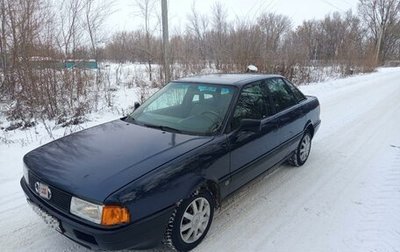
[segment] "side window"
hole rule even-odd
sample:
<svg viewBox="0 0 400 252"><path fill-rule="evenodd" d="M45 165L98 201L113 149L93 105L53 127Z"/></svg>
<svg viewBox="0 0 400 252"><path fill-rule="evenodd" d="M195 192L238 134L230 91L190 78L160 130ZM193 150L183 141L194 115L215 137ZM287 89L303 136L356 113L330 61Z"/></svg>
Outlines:
<svg viewBox="0 0 400 252"><path fill-rule="evenodd" d="M297 100L299 102L305 99L306 99L306 98L296 86L295 88L295 85L290 82L286 80L284 80L285 82L289 87L293 93Z"/></svg>
<svg viewBox="0 0 400 252"><path fill-rule="evenodd" d="M242 91L239 98L235 109L231 126L233 130L234 129L238 128L242 119L262 119L267 117L271 115L271 110L261 82L257 82L257 83L246 86Z"/></svg>
<svg viewBox="0 0 400 252"><path fill-rule="evenodd" d="M275 79L269 79L268 78L267 83L269 90L273 105L274 106L277 113L296 104L297 104L297 99L289 87L282 79L278 78L273 78Z"/></svg>

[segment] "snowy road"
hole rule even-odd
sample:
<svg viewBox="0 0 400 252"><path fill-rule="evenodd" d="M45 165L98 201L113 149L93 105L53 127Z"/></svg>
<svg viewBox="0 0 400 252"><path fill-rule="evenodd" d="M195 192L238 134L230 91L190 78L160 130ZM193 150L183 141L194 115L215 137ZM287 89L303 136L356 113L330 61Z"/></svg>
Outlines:
<svg viewBox="0 0 400 252"><path fill-rule="evenodd" d="M304 93L318 96L321 103L322 126L314 139L310 158L302 168L282 166L269 175L264 175L249 184L225 201L221 210L216 215L212 226L207 237L195 251L386 251L400 251L400 69L383 69L376 73L302 87ZM19 177L22 175L20 165L22 155L34 146L0 145L0 246L0 251L84 251L86 250L46 227L27 205L23 194L19 186ZM14 159L13 163L6 163L1 160L10 160Z"/></svg>

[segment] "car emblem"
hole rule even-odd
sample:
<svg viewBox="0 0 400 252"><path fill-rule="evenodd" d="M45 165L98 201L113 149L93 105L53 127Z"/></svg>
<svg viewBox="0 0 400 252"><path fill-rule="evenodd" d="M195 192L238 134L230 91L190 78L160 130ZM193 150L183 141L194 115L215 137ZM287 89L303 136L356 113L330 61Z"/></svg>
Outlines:
<svg viewBox="0 0 400 252"><path fill-rule="evenodd" d="M38 182L36 182L35 185L35 190L38 195L43 198L49 200L51 199L52 195L50 188L46 185L42 183Z"/></svg>

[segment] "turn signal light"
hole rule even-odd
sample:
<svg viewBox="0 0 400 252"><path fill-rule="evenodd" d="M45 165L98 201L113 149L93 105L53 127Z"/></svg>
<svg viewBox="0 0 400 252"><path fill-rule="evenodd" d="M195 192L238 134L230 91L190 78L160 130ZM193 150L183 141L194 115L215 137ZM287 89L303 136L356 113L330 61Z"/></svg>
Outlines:
<svg viewBox="0 0 400 252"><path fill-rule="evenodd" d="M102 224L103 225L111 226L109 225L125 224L130 222L130 215L128 209L123 207L117 206L104 206L103 208L101 225Z"/></svg>

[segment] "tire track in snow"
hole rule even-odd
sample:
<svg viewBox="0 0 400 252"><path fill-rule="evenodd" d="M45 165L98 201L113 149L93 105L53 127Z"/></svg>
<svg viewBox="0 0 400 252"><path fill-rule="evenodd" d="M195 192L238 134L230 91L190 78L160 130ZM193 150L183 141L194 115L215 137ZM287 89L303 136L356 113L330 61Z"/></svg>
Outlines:
<svg viewBox="0 0 400 252"><path fill-rule="evenodd" d="M365 171L358 180L360 185L360 192L364 194L356 196L355 203L357 204L358 216L355 215L357 227L355 233L351 233L350 238L344 241L349 251L399 251L400 247L400 149L394 148L391 143L394 141L399 142L400 138L398 132L398 127L400 115L400 105L398 102L399 93L394 92L391 99L397 99L397 102L393 102L387 107L392 109L384 110L380 117L376 116L382 123L382 127L377 130L376 134L380 141L375 140L370 143L374 145L375 153L365 153ZM368 145L365 148L372 150Z"/></svg>
<svg viewBox="0 0 400 252"><path fill-rule="evenodd" d="M361 212L362 218L357 238L360 242L359 251L375 251L379 252L394 251L400 251L400 176L400 150L388 149L384 159L391 160L389 166L385 163L373 164L377 168L369 176L379 176L380 180L375 181L371 186L374 190L371 190L372 194L368 195L365 200L366 202L364 211Z"/></svg>

